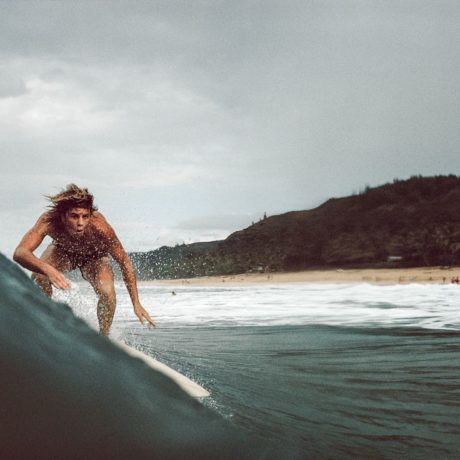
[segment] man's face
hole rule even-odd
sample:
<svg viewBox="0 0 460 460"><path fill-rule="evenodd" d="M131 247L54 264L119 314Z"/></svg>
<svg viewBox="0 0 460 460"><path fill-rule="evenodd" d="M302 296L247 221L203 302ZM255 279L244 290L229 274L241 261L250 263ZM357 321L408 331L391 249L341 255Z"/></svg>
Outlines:
<svg viewBox="0 0 460 460"><path fill-rule="evenodd" d="M67 211L63 217L63 222L68 232L73 236L82 236L86 228L89 223L91 215L90 210L85 208L72 208Z"/></svg>

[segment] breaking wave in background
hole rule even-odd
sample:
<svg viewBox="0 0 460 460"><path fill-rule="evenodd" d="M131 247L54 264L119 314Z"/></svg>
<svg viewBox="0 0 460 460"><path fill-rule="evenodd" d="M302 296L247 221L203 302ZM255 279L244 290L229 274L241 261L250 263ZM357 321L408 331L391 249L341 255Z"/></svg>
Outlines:
<svg viewBox="0 0 460 460"><path fill-rule="evenodd" d="M343 327L403 327L435 329L460 330L459 302L460 298L460 287L456 285L422 284L380 286L365 284L306 284L250 285L234 287L202 286L153 285L148 283L140 283L139 289L141 300L158 321L160 327L214 326L264 326L309 325L318 324ZM83 283L72 283L72 290L58 292L54 298L71 304L76 314L96 326L95 308L96 298L90 286ZM118 303L115 324L123 324L135 320L128 294L122 285L117 285Z"/></svg>

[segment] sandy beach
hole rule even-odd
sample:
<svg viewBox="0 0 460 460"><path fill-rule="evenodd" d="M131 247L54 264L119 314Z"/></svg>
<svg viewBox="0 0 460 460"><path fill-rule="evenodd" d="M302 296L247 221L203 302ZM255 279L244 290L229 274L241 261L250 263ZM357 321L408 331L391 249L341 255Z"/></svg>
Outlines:
<svg viewBox="0 0 460 460"><path fill-rule="evenodd" d="M436 267L421 267L421 268L367 269L342 269L320 270L310 270L297 272L251 273L235 275L204 277L170 280L143 281L142 283L153 284L180 285L213 285L225 283L230 285L274 283L356 283L389 284L432 283L451 283L452 278L460 277L460 267L450 267L446 268Z"/></svg>

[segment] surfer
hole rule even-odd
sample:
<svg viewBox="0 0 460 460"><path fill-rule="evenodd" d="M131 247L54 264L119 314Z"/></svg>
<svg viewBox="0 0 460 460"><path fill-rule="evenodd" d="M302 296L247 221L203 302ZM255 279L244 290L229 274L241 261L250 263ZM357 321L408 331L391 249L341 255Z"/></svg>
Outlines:
<svg viewBox="0 0 460 460"><path fill-rule="evenodd" d="M74 184L69 184L65 189L56 195L47 197L51 203L48 211L42 214L32 228L25 234L14 253L13 259L23 267L33 272L32 278L45 294L51 297L53 288L70 289L70 283L63 273L79 268L83 278L91 284L98 297L97 314L101 334L108 336L114 315L116 306L116 297L113 272L110 264L109 255L117 262L120 268L134 308L134 312L142 324L146 323L154 327L155 322L139 301L136 278L132 264L114 230L93 203L93 195L85 188L80 188ZM33 253L47 235L53 240L39 259Z"/></svg>

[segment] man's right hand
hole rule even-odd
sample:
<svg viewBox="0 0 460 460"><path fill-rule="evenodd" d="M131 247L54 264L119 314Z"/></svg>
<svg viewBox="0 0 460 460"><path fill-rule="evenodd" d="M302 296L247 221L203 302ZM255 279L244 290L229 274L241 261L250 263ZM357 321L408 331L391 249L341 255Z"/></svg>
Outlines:
<svg viewBox="0 0 460 460"><path fill-rule="evenodd" d="M49 266L46 271L46 275L49 279L52 285L56 288L66 290L64 289L69 289L71 288L71 284L69 280L59 271L53 267Z"/></svg>

